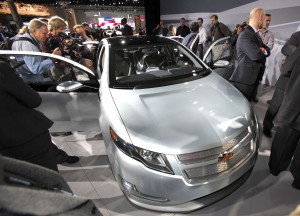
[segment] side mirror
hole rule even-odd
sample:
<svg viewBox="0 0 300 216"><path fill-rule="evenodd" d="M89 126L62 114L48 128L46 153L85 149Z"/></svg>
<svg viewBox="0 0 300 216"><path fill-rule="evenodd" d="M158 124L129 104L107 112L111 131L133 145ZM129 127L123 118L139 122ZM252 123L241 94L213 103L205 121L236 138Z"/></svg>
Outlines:
<svg viewBox="0 0 300 216"><path fill-rule="evenodd" d="M71 92L76 90L84 86L82 85L84 84L74 81L66 81L61 83L56 87L57 91L62 92Z"/></svg>
<svg viewBox="0 0 300 216"><path fill-rule="evenodd" d="M224 68L229 65L229 61L223 60L219 60L213 64L213 67L218 68Z"/></svg>

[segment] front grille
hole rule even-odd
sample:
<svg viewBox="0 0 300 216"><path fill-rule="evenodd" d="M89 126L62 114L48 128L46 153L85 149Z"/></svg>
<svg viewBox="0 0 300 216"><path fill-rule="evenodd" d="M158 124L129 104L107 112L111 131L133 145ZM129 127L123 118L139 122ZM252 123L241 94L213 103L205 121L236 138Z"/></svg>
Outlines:
<svg viewBox="0 0 300 216"><path fill-rule="evenodd" d="M186 169L185 172L188 178L192 180L195 180L202 177L205 177L223 172L232 168L237 164L242 161L246 159L248 154L251 153L251 142L248 142L247 145L241 147L236 149L233 153L233 155L231 159L226 162L220 162L204 166L194 168Z"/></svg>
<svg viewBox="0 0 300 216"><path fill-rule="evenodd" d="M185 164L193 164L213 159L219 157L220 154L224 152L229 150L242 141L249 135L248 129L246 128L245 130L233 139L228 142L222 146L206 150L202 151L185 154L177 155L177 157L180 163Z"/></svg>
<svg viewBox="0 0 300 216"><path fill-rule="evenodd" d="M234 138L220 147L215 148L197 152L186 154L177 155L178 160L181 165L185 177L190 183L195 182L202 181L206 178L215 175L220 174L233 168L237 166L241 163L247 160L248 156L252 154L255 150L252 133L250 127L247 127L244 131Z"/></svg>

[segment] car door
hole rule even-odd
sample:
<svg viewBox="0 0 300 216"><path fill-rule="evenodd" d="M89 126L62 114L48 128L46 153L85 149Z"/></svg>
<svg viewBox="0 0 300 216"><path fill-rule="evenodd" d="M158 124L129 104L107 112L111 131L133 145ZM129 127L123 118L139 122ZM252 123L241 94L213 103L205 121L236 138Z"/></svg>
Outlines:
<svg viewBox="0 0 300 216"><path fill-rule="evenodd" d="M0 56L8 60L11 66L15 67L16 72L19 73L23 80L35 90L38 91L42 98L42 103L37 109L44 114L55 123L49 130L53 132L80 131L85 131L89 130L98 131L100 130L98 118L99 118L99 103L98 98L99 80L97 75L92 70L94 65L93 61L86 59L81 60L81 64L60 56L46 53L21 51L4 51L0 51ZM44 76L37 78L37 75L29 74L23 74L25 66L20 60L22 55L35 56L41 56L44 58L50 58L55 62L55 66L47 73ZM55 89L59 84L67 81L77 81L83 84L85 86L73 92L59 92ZM88 67L84 66L85 63Z"/></svg>
<svg viewBox="0 0 300 216"><path fill-rule="evenodd" d="M229 35L228 37L225 37L221 38L210 45L206 50L205 54L203 58L203 61L208 65L217 73L224 78L224 79L229 80L234 70L234 60L232 57L232 48L231 43ZM218 55L215 53L219 53Z"/></svg>

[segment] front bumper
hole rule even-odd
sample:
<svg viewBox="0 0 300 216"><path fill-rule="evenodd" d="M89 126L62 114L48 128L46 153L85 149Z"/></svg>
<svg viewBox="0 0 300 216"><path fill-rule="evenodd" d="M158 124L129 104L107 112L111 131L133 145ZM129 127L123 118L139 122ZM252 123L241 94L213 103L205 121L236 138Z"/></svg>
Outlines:
<svg viewBox="0 0 300 216"><path fill-rule="evenodd" d="M225 172L221 175L215 175L210 178L205 178L204 181L200 181L191 183L181 174L175 171L175 175L167 174L150 169L125 154L121 151L112 143L114 155L114 161L112 168L118 183L125 195L131 203L137 206L157 211L170 212L190 212L206 206L221 199L238 188L249 176L256 161L260 137L258 132L255 141L252 141L255 149L242 163ZM133 193L124 186L124 180L134 186L138 193ZM168 158L171 164L174 162Z"/></svg>

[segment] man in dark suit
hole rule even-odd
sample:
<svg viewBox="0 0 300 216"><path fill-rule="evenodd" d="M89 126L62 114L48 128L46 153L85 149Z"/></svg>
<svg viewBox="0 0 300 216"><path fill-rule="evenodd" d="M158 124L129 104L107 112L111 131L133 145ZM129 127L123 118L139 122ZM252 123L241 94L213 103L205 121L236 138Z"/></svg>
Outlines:
<svg viewBox="0 0 300 216"><path fill-rule="evenodd" d="M132 36L133 34L132 26L131 28L127 23L127 19L125 18L124 17L121 21L121 23L123 26L124 27L122 31L122 36Z"/></svg>
<svg viewBox="0 0 300 216"><path fill-rule="evenodd" d="M239 36L236 44L238 63L230 79L231 83L250 101L256 89L263 74L265 67L265 63L266 57L270 56L270 49L265 45L263 43L261 39L257 33L262 26L265 15L265 11L261 8L254 8L250 13L249 24Z"/></svg>
<svg viewBox="0 0 300 216"><path fill-rule="evenodd" d="M299 105L300 97L300 48L297 43L300 42L300 32L295 32L286 44L288 45L283 47L282 51L288 50L292 53L286 60L282 70L286 72L282 74L285 76L290 76L290 77L286 86L283 100L277 115L277 117L279 124L277 131L272 144L269 166L271 174L277 176L282 171L287 169L290 164L290 170L294 178L292 186L300 191L300 143L299 145L300 137L300 107Z"/></svg>

